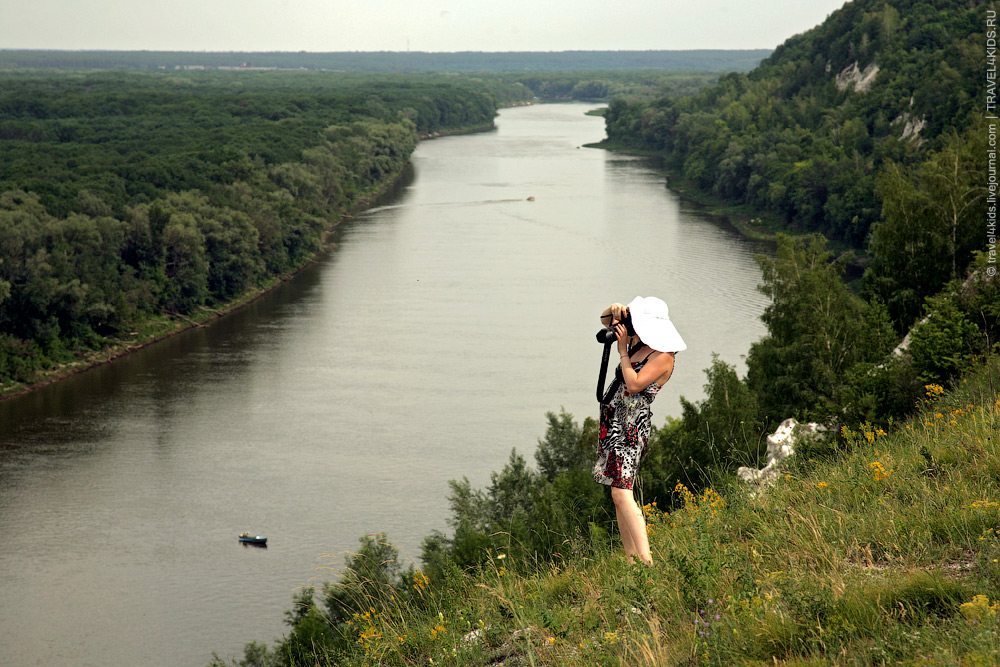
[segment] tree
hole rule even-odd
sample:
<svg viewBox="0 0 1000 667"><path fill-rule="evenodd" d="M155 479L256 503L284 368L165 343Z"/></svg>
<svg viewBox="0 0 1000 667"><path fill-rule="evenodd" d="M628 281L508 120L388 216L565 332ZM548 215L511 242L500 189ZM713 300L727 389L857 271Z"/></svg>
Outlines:
<svg viewBox="0 0 1000 667"><path fill-rule="evenodd" d="M707 381L704 387L706 398L696 404L681 397L682 415L681 419L671 419L651 437L649 452L640 470L645 502L657 501L660 507L667 508L673 501L675 482L682 481L690 488L699 488L710 483L713 470L732 470L739 465L755 465L761 453L758 446L762 431L756 399L745 380L739 378L734 367L713 355L712 365L705 370Z"/></svg>
<svg viewBox="0 0 1000 667"><path fill-rule="evenodd" d="M826 419L838 412L846 372L856 364L882 358L896 339L880 305L866 303L848 291L841 278L848 257L834 258L821 235L801 239L779 235L776 258L757 257L763 273L763 284L758 288L772 300L761 318L768 329L768 335L751 346L747 361L749 387L758 396L765 421L775 423L791 416L801 419Z"/></svg>
<svg viewBox="0 0 1000 667"><path fill-rule="evenodd" d="M165 266L168 284L164 299L164 305L167 309L184 314L203 304L207 294L208 262L205 255L205 237L198 228L197 220L189 213L179 213L172 215L164 231L164 242L166 257Z"/></svg>
<svg viewBox="0 0 1000 667"><path fill-rule="evenodd" d="M324 592L330 621L335 626L350 620L355 612L372 608L381 609L387 606L393 597L407 590L411 573L403 569L398 559L398 550L390 543L384 533L361 536L358 552L346 556L343 574L336 584L327 585Z"/></svg>
<svg viewBox="0 0 1000 667"><path fill-rule="evenodd" d="M535 455L536 462L540 471L548 481L553 481L559 473L573 468L580 465L580 461L584 459L586 445L581 442L582 429L577 425L570 414L562 408L558 416L552 412L547 412L548 427L544 438L539 440ZM589 448L593 449L593 442Z"/></svg>
<svg viewBox="0 0 1000 667"><path fill-rule="evenodd" d="M881 221L874 226L869 247L872 261L864 276L864 294L885 301L898 331L902 332L919 317L926 298L940 290L948 281L958 279L971 260L973 252L980 247L979 211L986 196L986 188L979 172L979 156L986 153L980 137L986 134L975 127L963 136L951 133L944 147L930 156L915 174L896 163L889 163L879 181L878 187L883 203Z"/></svg>

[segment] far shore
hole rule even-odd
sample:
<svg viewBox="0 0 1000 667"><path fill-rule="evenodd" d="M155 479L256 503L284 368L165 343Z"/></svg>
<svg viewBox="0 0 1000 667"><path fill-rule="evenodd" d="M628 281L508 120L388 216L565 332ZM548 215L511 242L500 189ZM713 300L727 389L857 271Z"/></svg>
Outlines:
<svg viewBox="0 0 1000 667"><path fill-rule="evenodd" d="M0 401L8 400L31 392L94 368L104 365L191 329L210 325L214 321L239 310L292 279L305 268L313 264L328 249L331 236L340 224L371 208L379 199L394 188L405 174L410 165L409 164L377 190L364 197L350 211L331 221L325 234L323 247L312 257L295 270L283 275L271 277L267 283L249 290L235 300L215 307L202 306L188 316L180 315L164 316L152 319L144 325L151 331L144 336L128 341L120 341L102 349L83 353L80 359L38 373L34 381L27 384L18 384L0 390ZM419 140L429 140L440 137L485 132L495 129L495 123L484 126L418 134Z"/></svg>

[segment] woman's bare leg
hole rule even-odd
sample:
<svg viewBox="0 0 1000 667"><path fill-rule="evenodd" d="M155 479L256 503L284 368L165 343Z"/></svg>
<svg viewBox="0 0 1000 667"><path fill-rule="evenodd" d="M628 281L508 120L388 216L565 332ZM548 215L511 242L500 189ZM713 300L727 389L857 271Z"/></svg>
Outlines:
<svg viewBox="0 0 1000 667"><path fill-rule="evenodd" d="M624 548L629 562L632 562L633 556L638 557L644 564L652 565L652 560L649 547L645 520L640 509L635 501L632 490L612 487L611 492L615 506L617 518Z"/></svg>
<svg viewBox="0 0 1000 667"><path fill-rule="evenodd" d="M636 548L632 538L631 533L628 528L628 524L623 510L616 502L616 515L622 541L626 556L627 561L630 565L633 561L633 556L636 552Z"/></svg>

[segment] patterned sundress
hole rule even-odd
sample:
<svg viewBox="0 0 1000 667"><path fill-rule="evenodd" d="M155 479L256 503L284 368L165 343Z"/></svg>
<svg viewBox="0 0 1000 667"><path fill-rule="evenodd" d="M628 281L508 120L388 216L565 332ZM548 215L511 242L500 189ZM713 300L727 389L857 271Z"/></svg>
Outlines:
<svg viewBox="0 0 1000 667"><path fill-rule="evenodd" d="M655 381L638 394L630 394L622 383L610 401L601 405L597 460L593 470L594 479L598 483L624 489L632 489L642 457L646 454L651 428L651 404L661 387ZM644 360L630 364L637 373L649 359L648 354Z"/></svg>

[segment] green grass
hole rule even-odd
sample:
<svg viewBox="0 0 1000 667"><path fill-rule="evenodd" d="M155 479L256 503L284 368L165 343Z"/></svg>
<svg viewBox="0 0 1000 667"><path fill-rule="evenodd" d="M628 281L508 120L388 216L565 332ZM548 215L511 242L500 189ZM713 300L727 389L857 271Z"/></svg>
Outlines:
<svg viewBox="0 0 1000 667"><path fill-rule="evenodd" d="M718 479L715 489L697 495L678 484L681 508L669 513L646 506L654 566L628 565L619 550L602 550L552 565L513 563L499 551L482 571L458 573L431 583L415 575L413 600L381 606L354 618L352 652L335 658L319 656L310 665L809 665L1000 665L1000 402L997 398L999 364L994 362L947 392L930 385L919 415L884 432L862 425L844 429L838 450L821 460L796 460L769 491L755 498L733 478Z"/></svg>

